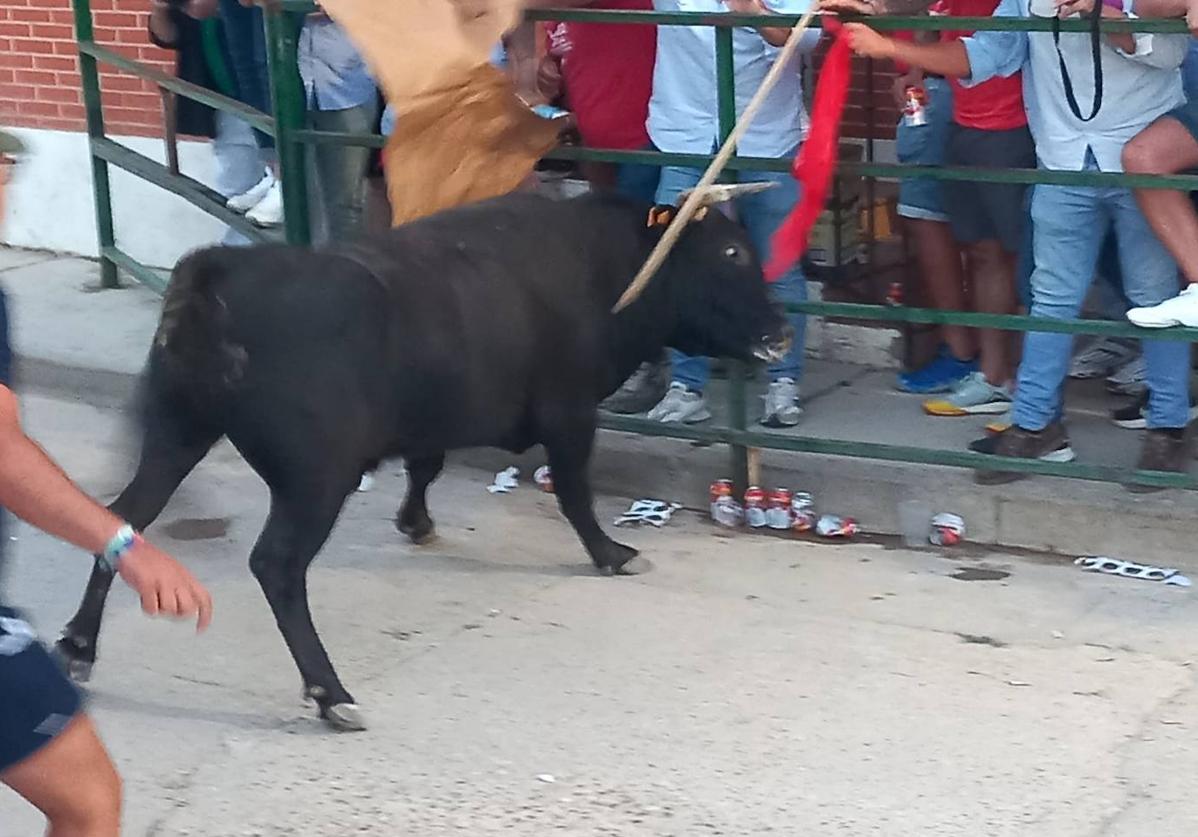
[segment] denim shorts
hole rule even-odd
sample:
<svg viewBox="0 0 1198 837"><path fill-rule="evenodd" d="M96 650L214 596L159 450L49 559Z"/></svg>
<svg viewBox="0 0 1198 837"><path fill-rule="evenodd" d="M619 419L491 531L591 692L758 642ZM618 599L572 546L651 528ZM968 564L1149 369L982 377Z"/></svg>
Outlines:
<svg viewBox="0 0 1198 837"><path fill-rule="evenodd" d="M896 133L896 156L900 163L930 166L943 165L952 110L952 90L946 79L926 78L924 84L927 95L926 115L927 124L919 126L910 126L900 121ZM928 178L909 178L900 181L899 196L897 211L900 217L918 220L946 221L948 217L944 207L942 181Z"/></svg>
<svg viewBox="0 0 1198 837"><path fill-rule="evenodd" d="M1185 104L1165 114L1166 117L1171 118L1181 123L1194 138L1198 141L1198 99L1189 101Z"/></svg>

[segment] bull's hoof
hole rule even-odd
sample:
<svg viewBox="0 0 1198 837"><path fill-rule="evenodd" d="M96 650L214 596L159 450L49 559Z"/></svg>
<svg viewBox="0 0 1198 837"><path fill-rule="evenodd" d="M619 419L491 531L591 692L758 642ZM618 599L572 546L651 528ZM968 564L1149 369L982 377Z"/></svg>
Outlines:
<svg viewBox="0 0 1198 837"><path fill-rule="evenodd" d="M367 726L359 707L355 704L349 703L333 704L322 710L321 715L331 728L339 732L355 732L367 730Z"/></svg>
<svg viewBox="0 0 1198 837"><path fill-rule="evenodd" d="M54 656L63 671L69 679L76 683L87 683L90 679L95 660L88 660L77 657L78 650L73 643L64 638L59 640L54 647Z"/></svg>
<svg viewBox="0 0 1198 837"><path fill-rule="evenodd" d="M399 532L407 537L413 543L417 545L426 545L435 541L437 536L434 522L427 516L422 520L407 522L401 517L396 519L396 527Z"/></svg>
<svg viewBox="0 0 1198 837"><path fill-rule="evenodd" d="M652 570L653 566L652 562L645 558L640 556L635 556L624 563L616 567L606 566L599 568L602 575L607 576L631 576L643 574Z"/></svg>

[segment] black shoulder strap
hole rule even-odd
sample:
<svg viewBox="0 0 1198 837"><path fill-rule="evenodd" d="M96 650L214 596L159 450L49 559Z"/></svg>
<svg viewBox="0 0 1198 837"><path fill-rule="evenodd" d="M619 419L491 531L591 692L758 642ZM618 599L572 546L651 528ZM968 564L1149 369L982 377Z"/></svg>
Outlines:
<svg viewBox="0 0 1198 837"><path fill-rule="evenodd" d="M1060 46L1060 35L1059 18L1053 17L1052 30L1054 42L1058 57L1066 98L1071 110L1075 117L1084 122L1089 122L1096 117L1102 105L1103 93L1103 70L1101 60L1101 33L1099 23L1101 19L1102 5L1101 0L1095 0L1094 7L1090 18L1091 24L1090 33L1094 78L1094 90L1092 108L1089 117L1083 116L1076 100L1071 79Z"/></svg>

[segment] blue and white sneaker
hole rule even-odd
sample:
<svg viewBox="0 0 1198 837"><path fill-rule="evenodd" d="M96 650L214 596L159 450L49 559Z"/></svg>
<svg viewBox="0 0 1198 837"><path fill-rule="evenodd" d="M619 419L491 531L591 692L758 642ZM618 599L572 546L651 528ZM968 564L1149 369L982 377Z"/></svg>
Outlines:
<svg viewBox="0 0 1198 837"><path fill-rule="evenodd" d="M963 361L953 357L947 346L942 345L935 359L920 369L898 375L896 387L901 391L916 394L930 394L951 392L960 382L978 369L977 359Z"/></svg>

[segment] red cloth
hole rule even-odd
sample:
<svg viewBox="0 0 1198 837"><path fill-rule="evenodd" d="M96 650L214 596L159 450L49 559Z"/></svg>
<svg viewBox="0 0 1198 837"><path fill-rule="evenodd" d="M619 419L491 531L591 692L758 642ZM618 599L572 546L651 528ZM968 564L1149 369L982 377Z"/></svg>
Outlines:
<svg viewBox="0 0 1198 837"><path fill-rule="evenodd" d="M563 82L567 101L577 120L579 132L585 145L620 150L641 150L649 145L646 124L656 50L656 26L564 22L549 25L550 53L560 56ZM652 0L604 0L593 4L590 8L652 11Z"/></svg>
<svg viewBox="0 0 1198 837"><path fill-rule="evenodd" d="M824 31L836 38L820 70L814 95L809 134L794 162L792 171L800 186L800 201L772 236L770 258L765 268L766 281L775 281L798 261L806 249L810 231L824 206L836 165L841 122L851 80L851 51L840 21L826 16L823 20Z"/></svg>
<svg viewBox="0 0 1198 837"><path fill-rule="evenodd" d="M995 131L1016 129L1028 124L1023 101L1021 72L1007 78L997 77L973 87L963 87L957 79L949 79L953 92L953 120L963 127ZM998 5L998 0L945 0L946 14L956 17L989 17ZM967 31L944 31L941 35L942 42L954 41L974 33Z"/></svg>

